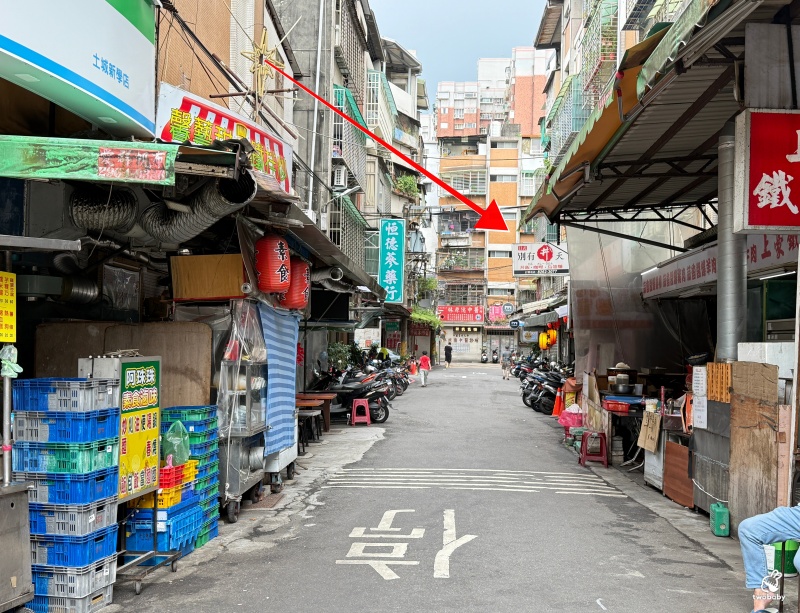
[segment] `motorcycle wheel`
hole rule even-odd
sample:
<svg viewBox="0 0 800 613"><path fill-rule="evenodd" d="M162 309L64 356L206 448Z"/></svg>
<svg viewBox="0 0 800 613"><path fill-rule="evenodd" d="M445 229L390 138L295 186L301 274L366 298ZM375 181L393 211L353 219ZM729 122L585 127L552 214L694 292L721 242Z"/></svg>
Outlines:
<svg viewBox="0 0 800 613"><path fill-rule="evenodd" d="M395 399L397 395L397 389L394 383L390 383L389 388L386 394L386 396L390 401Z"/></svg>
<svg viewBox="0 0 800 613"><path fill-rule="evenodd" d="M537 398L532 395L530 397L531 405L530 405L533 410L537 412L541 412L541 406L540 402L541 398Z"/></svg>
<svg viewBox="0 0 800 613"><path fill-rule="evenodd" d="M526 394L523 394L522 397L523 402L527 407L532 408L533 408L531 401L530 395Z"/></svg>
<svg viewBox="0 0 800 613"><path fill-rule="evenodd" d="M387 421L389 414L389 408L380 402L376 409L370 409L370 417L372 422L377 423L383 423Z"/></svg>
<svg viewBox="0 0 800 613"><path fill-rule="evenodd" d="M543 397L539 404L541 412L545 415L552 415L554 408L554 399L550 397Z"/></svg>

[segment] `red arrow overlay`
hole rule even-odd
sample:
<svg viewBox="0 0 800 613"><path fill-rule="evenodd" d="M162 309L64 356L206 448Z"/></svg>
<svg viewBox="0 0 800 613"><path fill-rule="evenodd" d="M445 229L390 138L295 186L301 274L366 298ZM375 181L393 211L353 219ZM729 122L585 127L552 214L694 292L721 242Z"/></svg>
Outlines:
<svg viewBox="0 0 800 613"><path fill-rule="evenodd" d="M429 178L440 187L459 200L481 216L475 225L476 229L496 231L508 231L508 227L495 200L485 209L473 202L451 186L412 160L390 144L386 142L342 112L325 99L319 96L276 66L267 60L263 60L266 64L307 93L316 99L370 138L374 140L405 161L408 165Z"/></svg>

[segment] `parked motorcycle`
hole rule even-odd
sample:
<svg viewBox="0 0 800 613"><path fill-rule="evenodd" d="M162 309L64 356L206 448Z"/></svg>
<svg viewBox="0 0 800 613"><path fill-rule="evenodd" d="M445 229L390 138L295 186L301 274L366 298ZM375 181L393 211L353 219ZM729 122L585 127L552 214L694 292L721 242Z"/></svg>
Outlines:
<svg viewBox="0 0 800 613"><path fill-rule="evenodd" d="M481 363L488 363L489 359L486 350L483 350L481 356Z"/></svg>
<svg viewBox="0 0 800 613"><path fill-rule="evenodd" d="M492 352L492 363L497 364L499 361L499 357L498 352L495 348Z"/></svg>
<svg viewBox="0 0 800 613"><path fill-rule="evenodd" d="M376 423L382 423L387 420L391 406L388 396L393 387L386 379L385 373L381 373L380 381L378 372L367 374L351 367L344 371L338 371L331 369L327 372L314 371L315 379L309 387L310 391L328 391L337 393L337 398L331 406L331 416L340 416L352 413L353 399L366 398L369 402L371 420ZM360 375L363 380L356 380Z"/></svg>

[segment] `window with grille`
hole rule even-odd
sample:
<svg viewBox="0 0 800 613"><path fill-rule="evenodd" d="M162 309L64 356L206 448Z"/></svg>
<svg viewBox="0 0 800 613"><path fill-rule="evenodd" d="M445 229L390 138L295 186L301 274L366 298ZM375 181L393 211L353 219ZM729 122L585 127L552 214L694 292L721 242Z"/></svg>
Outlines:
<svg viewBox="0 0 800 613"><path fill-rule="evenodd" d="M530 171L523 171L520 178L520 196L526 196L531 197L535 195L537 187L534 172Z"/></svg>
<svg viewBox="0 0 800 613"><path fill-rule="evenodd" d="M486 127L481 127L480 130L480 134L484 135L487 134L487 130L488 131Z"/></svg>
<svg viewBox="0 0 800 613"><path fill-rule="evenodd" d="M379 232L375 231L367 231L365 234L365 271L376 278L379 274L379 253L380 249L379 238Z"/></svg>
<svg viewBox="0 0 800 613"><path fill-rule="evenodd" d="M484 266L484 250L481 248L465 248L463 249L453 249L441 251L437 254L437 268L441 271L455 271L482 270Z"/></svg>
<svg viewBox="0 0 800 613"><path fill-rule="evenodd" d="M517 181L517 176L512 174L491 174L490 177L490 181L493 182L509 183L513 183Z"/></svg>
<svg viewBox="0 0 800 613"><path fill-rule="evenodd" d="M473 129L477 127L477 124L474 122L469 122L465 124L464 124L467 129Z"/></svg>
<svg viewBox="0 0 800 613"><path fill-rule="evenodd" d="M489 288L487 295L492 296L512 296L515 294L515 290L512 288Z"/></svg>
<svg viewBox="0 0 800 613"><path fill-rule="evenodd" d="M445 288L444 297L444 302L448 305L483 305L485 294L483 285L473 284L447 284Z"/></svg>
<svg viewBox="0 0 800 613"><path fill-rule="evenodd" d="M486 170L470 170L468 171L460 171L452 173L442 173L442 179L464 195L484 195L486 192ZM450 194L444 190L440 189L440 196L450 196Z"/></svg>
<svg viewBox="0 0 800 613"><path fill-rule="evenodd" d="M491 258L512 258L512 252L504 250L490 250L488 256Z"/></svg>
<svg viewBox="0 0 800 613"><path fill-rule="evenodd" d="M480 115L480 119L483 120L491 120L492 116L491 113L481 113Z"/></svg>
<svg viewBox="0 0 800 613"><path fill-rule="evenodd" d="M470 211L455 211L450 213L444 213L439 216L439 232L444 235L453 233L468 232L473 230L479 218L477 213Z"/></svg>
<svg viewBox="0 0 800 613"><path fill-rule="evenodd" d="M347 70L346 86L352 93L359 105L363 105L365 98L366 82L365 55L367 51L366 38L357 17L355 5L352 0L338 0L336 14L337 20L335 54L336 60L343 72Z"/></svg>
<svg viewBox="0 0 800 613"><path fill-rule="evenodd" d="M477 93L473 92L465 92L464 97L468 99L473 99L477 98Z"/></svg>
<svg viewBox="0 0 800 613"><path fill-rule="evenodd" d="M454 129L459 130L464 129L465 125L464 123L457 123L454 125Z"/></svg>
<svg viewBox="0 0 800 613"><path fill-rule="evenodd" d="M457 108L455 109L454 110L454 119L463 119L465 114L464 109L462 108Z"/></svg>

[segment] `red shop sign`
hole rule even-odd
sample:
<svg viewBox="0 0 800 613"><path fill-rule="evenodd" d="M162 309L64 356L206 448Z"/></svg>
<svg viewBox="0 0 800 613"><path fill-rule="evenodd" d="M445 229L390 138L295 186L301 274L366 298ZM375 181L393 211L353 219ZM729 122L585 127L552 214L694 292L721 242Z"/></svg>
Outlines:
<svg viewBox="0 0 800 613"><path fill-rule="evenodd" d="M734 202L736 211L734 226L737 232L772 230L797 230L800 226L800 112L783 110L746 110L736 118L736 182Z"/></svg>
<svg viewBox="0 0 800 613"><path fill-rule="evenodd" d="M484 322L484 306L440 306L437 310L440 319L444 322Z"/></svg>

